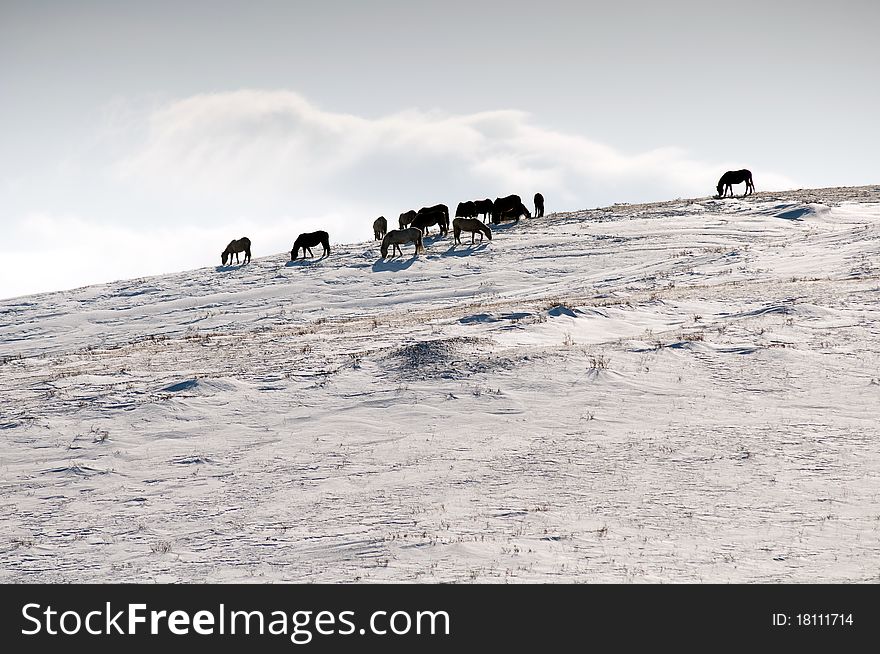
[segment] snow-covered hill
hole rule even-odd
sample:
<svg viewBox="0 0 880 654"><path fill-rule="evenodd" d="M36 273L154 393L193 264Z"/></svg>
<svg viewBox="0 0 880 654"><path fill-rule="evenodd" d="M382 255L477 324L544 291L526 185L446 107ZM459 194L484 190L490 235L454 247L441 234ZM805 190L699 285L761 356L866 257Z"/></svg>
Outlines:
<svg viewBox="0 0 880 654"><path fill-rule="evenodd" d="M335 247L330 258L290 263L285 250L242 267L215 268L0 301L0 581L877 581L880 565L880 186L757 194L749 198L623 205L502 224L491 243L453 247L451 238L428 238L426 255L380 261L375 243Z"/></svg>

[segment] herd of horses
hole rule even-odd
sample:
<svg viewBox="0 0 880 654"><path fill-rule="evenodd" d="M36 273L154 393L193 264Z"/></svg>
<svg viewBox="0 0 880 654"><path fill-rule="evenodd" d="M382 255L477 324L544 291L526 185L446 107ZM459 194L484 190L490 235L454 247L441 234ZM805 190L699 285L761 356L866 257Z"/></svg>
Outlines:
<svg viewBox="0 0 880 654"><path fill-rule="evenodd" d="M402 254L401 245L414 243L416 255L425 252L423 238L428 235L430 228L436 226L441 237L448 234L450 223L449 208L444 203L400 213L398 220L398 229L388 230L388 220L382 215L373 222L374 239L381 242L380 251L382 259L386 258L390 246L393 255ZM497 224L504 220L518 220L523 216L531 219L532 215L519 196L514 194L502 198L467 201L458 204L452 224L455 244L461 244L461 232L470 232L471 244L475 244L475 235L479 232L481 243L484 237L492 241L492 232L487 223ZM326 231L321 230L313 232L300 234L295 241L291 250L291 261L296 261L301 249L304 259L307 252L310 257L314 257L311 248L320 244L323 248L322 257L330 254L329 235ZM751 173L748 169L724 172L717 185L717 199L727 197L728 190L733 198L733 185L745 182L746 188L743 197L755 191ZM249 263L251 256L251 241L246 237L230 242L221 255L222 265L231 264L233 254L238 264L240 253L244 252L244 264ZM544 213L544 196L537 192L534 197L535 217L542 217Z"/></svg>

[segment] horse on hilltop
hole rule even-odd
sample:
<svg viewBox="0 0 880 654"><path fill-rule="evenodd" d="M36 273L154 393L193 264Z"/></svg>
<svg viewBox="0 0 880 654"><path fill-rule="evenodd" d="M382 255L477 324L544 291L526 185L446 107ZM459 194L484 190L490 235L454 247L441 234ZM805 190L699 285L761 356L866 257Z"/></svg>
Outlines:
<svg viewBox="0 0 880 654"><path fill-rule="evenodd" d="M453 220L453 230L455 243L461 244L460 235L462 231L471 232L472 236L471 244L474 244L475 233L479 232L481 235L481 243L485 234L491 242L492 234L490 228L477 218L464 218L458 217Z"/></svg>
<svg viewBox="0 0 880 654"><path fill-rule="evenodd" d="M535 217L544 217L544 197L540 192L535 194L534 198L535 212Z"/></svg>
<svg viewBox="0 0 880 654"><path fill-rule="evenodd" d="M296 260L300 249L303 249L303 257L304 259L307 251L311 258L313 255L311 248L321 244L323 247L323 256L330 255L329 236L326 231L319 230L311 233L303 233L298 236L293 245L291 252L291 261Z"/></svg>
<svg viewBox="0 0 880 654"><path fill-rule="evenodd" d="M222 265L226 265L228 260L231 266L232 260L232 256L234 253L237 264L239 261L238 253L244 252L244 263L248 264L251 258L251 240L245 236L239 239L231 241L224 251L221 254Z"/></svg>
<svg viewBox="0 0 880 654"><path fill-rule="evenodd" d="M496 198L493 204L492 217L492 223L497 224L504 218L519 220L520 216L524 215L531 219L531 214L522 202L519 195L514 194L501 198Z"/></svg>
<svg viewBox="0 0 880 654"><path fill-rule="evenodd" d="M460 202L457 207L455 214L455 218L475 218L479 214L474 201L468 201L464 202Z"/></svg>
<svg viewBox="0 0 880 654"><path fill-rule="evenodd" d="M403 254L400 245L412 242L415 243L415 254L423 253L424 251L422 230L414 227L397 230L392 230L386 233L382 241L380 252L383 259L387 257L389 245L393 246L392 254L396 253Z"/></svg>
<svg viewBox="0 0 880 654"><path fill-rule="evenodd" d="M746 189L742 197L754 192L755 190L752 178L752 173L746 169L735 171L728 171L723 174L718 183L717 188L718 199L728 196L726 191L730 191L730 196L734 197L732 185L746 182Z"/></svg>
<svg viewBox="0 0 880 654"><path fill-rule="evenodd" d="M418 214L415 210L409 210L399 215L399 228L402 230L409 226Z"/></svg>
<svg viewBox="0 0 880 654"><path fill-rule="evenodd" d="M421 230L426 235L428 235L428 227L437 225L442 236L447 234L449 225L448 219L448 215L439 209L435 209L419 213L410 226Z"/></svg>
<svg viewBox="0 0 880 654"><path fill-rule="evenodd" d="M486 198L488 199L474 201L475 208L478 214L482 214L483 220L484 222L491 214L493 210L493 200Z"/></svg>
<svg viewBox="0 0 880 654"><path fill-rule="evenodd" d="M423 207L418 212L418 216L429 214L433 215L442 211L443 217L442 221L437 221L442 233L444 234L448 232L450 221L448 205L442 204L438 204L428 207Z"/></svg>
<svg viewBox="0 0 880 654"><path fill-rule="evenodd" d="M373 224L374 238L376 240L381 240L387 232L387 219L383 216L381 216L375 220Z"/></svg>

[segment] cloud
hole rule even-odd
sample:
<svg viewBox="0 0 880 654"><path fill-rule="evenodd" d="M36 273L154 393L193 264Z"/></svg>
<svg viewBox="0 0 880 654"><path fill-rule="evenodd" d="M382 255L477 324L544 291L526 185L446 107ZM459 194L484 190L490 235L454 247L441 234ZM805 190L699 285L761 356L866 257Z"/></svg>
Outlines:
<svg viewBox="0 0 880 654"><path fill-rule="evenodd" d="M294 196L305 211L314 211L334 201L347 205L399 202L394 208L400 211L419 204L434 204L440 196L448 205L461 200L516 192L527 198L540 189L553 207L574 209L617 201L635 201L709 194L723 170L743 166L734 162L709 163L693 159L685 151L671 146L629 155L580 135L568 134L535 124L529 114L511 109L463 115L410 110L374 119L321 110L294 92L247 90L235 92L200 95L173 102L151 115L147 140L138 150L118 163L115 171L125 180L206 196L219 194L231 201L269 202ZM791 179L769 173L755 175L765 188L793 187ZM416 196L410 189L425 194L435 188L430 197Z"/></svg>

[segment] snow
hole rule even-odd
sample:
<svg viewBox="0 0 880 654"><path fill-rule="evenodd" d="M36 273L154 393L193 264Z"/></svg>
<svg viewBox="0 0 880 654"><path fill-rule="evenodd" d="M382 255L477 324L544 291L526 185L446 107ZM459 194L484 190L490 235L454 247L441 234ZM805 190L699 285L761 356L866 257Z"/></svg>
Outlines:
<svg viewBox="0 0 880 654"><path fill-rule="evenodd" d="M289 264L289 243L246 266L223 266L0 301L0 582L208 581L819 582L877 581L880 570L880 302L880 186L767 193L724 201L704 198L553 214L498 226L491 242L453 246L450 238L427 237L427 254L378 261L378 242L334 246L330 257Z"/></svg>

